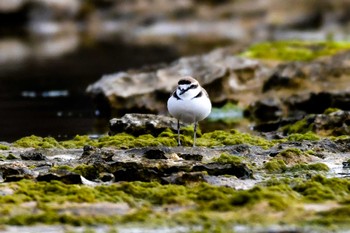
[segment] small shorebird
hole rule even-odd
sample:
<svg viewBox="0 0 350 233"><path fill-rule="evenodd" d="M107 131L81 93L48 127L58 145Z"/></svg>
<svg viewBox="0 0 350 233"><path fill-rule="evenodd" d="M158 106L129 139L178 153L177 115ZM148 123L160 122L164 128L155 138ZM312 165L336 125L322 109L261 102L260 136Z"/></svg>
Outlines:
<svg viewBox="0 0 350 233"><path fill-rule="evenodd" d="M167 102L167 107L170 114L177 119L178 141L178 145L181 146L180 137L180 121L186 123L194 123L194 138L193 147L195 147L196 139L196 133L198 121L205 119L210 113L212 107L211 102L207 93L199 84L197 80L189 76L187 76L182 78L178 81L178 85L176 89L169 98Z"/></svg>

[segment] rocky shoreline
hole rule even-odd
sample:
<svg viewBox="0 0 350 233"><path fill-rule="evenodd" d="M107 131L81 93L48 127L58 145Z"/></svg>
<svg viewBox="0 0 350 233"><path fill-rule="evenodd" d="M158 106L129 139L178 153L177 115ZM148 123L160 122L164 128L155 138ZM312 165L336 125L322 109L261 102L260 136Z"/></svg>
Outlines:
<svg viewBox="0 0 350 233"><path fill-rule="evenodd" d="M338 214L348 212L348 196L350 191L349 168L350 149L348 136L320 136L310 131L303 133L290 133L284 136L280 132L266 136L256 136L236 131L217 131L200 134L198 140L199 147L176 147L176 133L163 125L163 131L157 135L149 135L147 127L142 134L140 121L142 114L131 115L124 119L113 119L111 123L124 122L121 127L129 130L129 134L113 132L114 135L98 139L79 137L70 141L58 142L51 138L30 137L21 139L11 144L2 144L0 167L1 180L0 189L0 201L4 207L1 222L5 229L13 229L4 225L31 225L35 223L81 225L96 230L105 228L106 224L119 232L128 232L130 226L140 226L153 232L160 232L159 225L175 231L178 224L188 227L175 232L191 232L197 229L209 232L215 229L228 232L237 230L239 225L243 227L241 232L263 232L267 224L272 232L283 232L286 228L295 226L291 232L326 232L330 229L334 229L338 232L347 232L348 219L340 218ZM161 122L158 115L145 115L144 120L150 123ZM192 133L190 126L184 129L183 141L190 141ZM171 146L155 145L164 137L168 138ZM263 210L268 214L263 218L254 214L257 208ZM295 216L294 211L305 218L302 222ZM241 216L235 215L237 211L244 212ZM342 111L336 111L332 114L336 116ZM172 224L168 218L176 218ZM108 189L111 194L103 195ZM82 228L72 227L79 232ZM221 214L228 215L223 220ZM33 229L41 229L36 224ZM224 225L217 225L217 220ZM209 196L203 196L207 191ZM279 222L285 222L284 227Z"/></svg>

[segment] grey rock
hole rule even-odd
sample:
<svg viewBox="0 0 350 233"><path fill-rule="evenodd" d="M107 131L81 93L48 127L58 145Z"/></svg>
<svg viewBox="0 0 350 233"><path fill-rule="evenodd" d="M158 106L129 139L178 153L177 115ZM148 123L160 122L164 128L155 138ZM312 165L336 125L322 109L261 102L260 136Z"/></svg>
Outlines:
<svg viewBox="0 0 350 233"><path fill-rule="evenodd" d="M166 129L169 128L176 130L177 128L177 119L165 116L149 114L126 114L120 118L114 118L110 120L110 129L109 134L112 135L123 132L125 132L136 136L144 134L152 134L153 136L157 136Z"/></svg>
<svg viewBox="0 0 350 233"><path fill-rule="evenodd" d="M20 155L21 159L24 160L33 160L37 161L46 160L46 158L41 152L33 151L27 151L21 154Z"/></svg>
<svg viewBox="0 0 350 233"><path fill-rule="evenodd" d="M82 178L79 174L65 170L57 170L59 171L52 172L40 173L36 178L37 181L44 181L49 182L55 180L57 180L67 184L83 184L83 182Z"/></svg>
<svg viewBox="0 0 350 233"><path fill-rule="evenodd" d="M269 98L267 99L259 100L250 105L249 106L245 111L245 115L256 121L260 122L264 122L273 121L280 119L283 115L283 111L281 102L277 99Z"/></svg>
<svg viewBox="0 0 350 233"><path fill-rule="evenodd" d="M283 101L286 106L292 111L302 111L305 113L320 113L324 112L328 108L339 108L345 110L350 110L350 93L344 91L344 92L339 91L337 92L332 92L322 91L324 92L314 93L313 92L305 94L295 95L289 98L287 98Z"/></svg>
<svg viewBox="0 0 350 233"><path fill-rule="evenodd" d="M183 158L184 160L188 160L201 161L203 159L203 155L201 154L179 154L179 157Z"/></svg>
<svg viewBox="0 0 350 233"><path fill-rule="evenodd" d="M105 75L99 80L87 88L87 92L97 100L102 95L107 99L112 109L122 112L132 109L141 109L155 113L166 113L166 101L174 89L180 77L186 75L190 75L196 78L207 91L213 104L221 103L225 101L237 101L237 96L234 91L244 91L261 86L261 73L264 73L265 68L262 64L254 60L233 55L232 47L222 48L200 56L184 57L163 68L155 68L149 71L131 71ZM239 99L245 99L242 95Z"/></svg>
<svg viewBox="0 0 350 233"><path fill-rule="evenodd" d="M147 151L146 151L144 155L146 157L144 158L151 159L167 159L167 157L166 157L164 152L162 150L156 149L151 149Z"/></svg>
<svg viewBox="0 0 350 233"><path fill-rule="evenodd" d="M12 163L14 164L8 163L10 164L6 164L0 165L0 172L2 179L6 182L16 181L24 179L33 179L35 176L35 174L24 165L20 163Z"/></svg>
<svg viewBox="0 0 350 233"><path fill-rule="evenodd" d="M175 184L182 185L191 183L196 182L205 182L204 175L204 173L202 172L178 172L180 173L175 173L167 177L163 177L162 179L162 183L165 184Z"/></svg>
<svg viewBox="0 0 350 233"><path fill-rule="evenodd" d="M193 171L205 171L210 175L218 176L221 175L233 175L237 177L238 178L246 179L248 178L252 178L252 171L244 164L233 164L213 163L207 163L209 164L198 165L193 167Z"/></svg>
<svg viewBox="0 0 350 233"><path fill-rule="evenodd" d="M299 87L301 81L306 78L306 75L302 69L302 67L306 65L305 64L300 62L293 62L289 63L283 64L277 66L274 70L272 74L265 82L263 86L263 92L265 92L272 89L283 88L294 88Z"/></svg>
<svg viewBox="0 0 350 233"><path fill-rule="evenodd" d="M322 134L334 135L332 136L349 135L350 133L350 112L348 111L342 111L341 110L327 114L318 114L315 116L314 125L314 131L317 132L325 132Z"/></svg>

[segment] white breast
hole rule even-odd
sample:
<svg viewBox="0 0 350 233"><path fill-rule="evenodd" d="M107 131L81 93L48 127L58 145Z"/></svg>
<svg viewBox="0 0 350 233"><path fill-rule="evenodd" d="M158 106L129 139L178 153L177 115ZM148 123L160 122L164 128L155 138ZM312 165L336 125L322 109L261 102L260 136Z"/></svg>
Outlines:
<svg viewBox="0 0 350 233"><path fill-rule="evenodd" d="M167 105L169 113L174 117L185 123L192 123L198 121L200 121L204 119L210 114L212 106L210 101L208 97L205 95L200 96L202 97L189 99L182 100L182 99L178 100L172 96L168 99Z"/></svg>

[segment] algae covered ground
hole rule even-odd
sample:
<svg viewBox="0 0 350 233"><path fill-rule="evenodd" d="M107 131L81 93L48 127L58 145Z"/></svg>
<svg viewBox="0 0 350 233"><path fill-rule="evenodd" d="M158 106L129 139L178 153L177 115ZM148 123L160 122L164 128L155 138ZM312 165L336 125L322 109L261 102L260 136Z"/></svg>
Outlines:
<svg viewBox="0 0 350 233"><path fill-rule="evenodd" d="M324 226L330 229L339 229L348 226L350 209L349 200L350 181L345 179L329 178L320 175L316 175L307 181L300 179L272 179L249 190L236 190L226 187L219 187L203 183L196 183L188 185L162 185L156 182L128 182L92 187L81 185L68 185L58 181L48 182L38 182L25 180L6 185L6 188L14 191L12 195L2 196L0 200L2 205L1 216L1 223L13 225L30 225L39 223L48 224L94 225L103 224L128 224L132 223L145 224L149 227L185 225L194 227L202 225L207 233L214 229L219 232L230 232L234 225L252 225L291 224L301 226ZM104 212L103 206L110 211ZM83 206L90 206L84 211Z"/></svg>
<svg viewBox="0 0 350 233"><path fill-rule="evenodd" d="M290 134L283 138L273 140L236 131L216 131L200 134L198 140L199 148L186 147L195 155L203 155L190 166L201 162L205 165L211 164L232 165L238 166L243 164L251 173L250 177L240 178L225 172L219 175L208 174L210 170L197 173L192 170L185 170L175 173L187 174L189 178L184 178L183 182L170 182L165 183L158 179L151 179L146 182L141 177L133 181L103 182L100 176L108 170L103 170L90 160L98 154L93 154L86 160L50 163L53 150L65 150L74 148L84 155L81 147L99 150L115 151L113 159L109 158L104 166L112 162L120 162L126 155L118 157L119 151L141 148L169 148L163 151L170 157L161 158L143 159L140 166L149 166L149 161L160 170L170 167L169 163L182 163L176 155L181 154L173 150L177 134L168 129L156 137L149 135L134 136L123 133L112 136L105 136L99 139L91 139L86 136L78 136L71 140L59 142L52 138L44 138L33 136L20 139L12 144L5 145L2 150L2 164L21 163L24 157L16 155L16 151L27 150L39 151L46 156L45 161L51 172L65 171L80 175L93 182L89 183L76 184L61 180L38 181L29 177L22 177L15 182L7 182L0 184L0 203L2 207L0 213L0 222L5 230L7 226L30 226L39 224L79 226L94 228L103 225L111 226L111 229L118 230L118 226L139 226L147 228L186 226L187 232L235 232L238 226L245 226L248 233L252 228L262 229L269 226L293 226L301 232L310 228L325 232L330 230L341 231L349 227L350 205L350 180L347 175L339 176L328 166L326 160L335 153L328 148L333 143L334 149L343 145L344 137L328 139L319 137L311 132L304 134ZM253 181L253 185L242 188L208 181L214 178L230 180L232 183ZM186 128L181 139L190 146L192 133L191 128ZM22 163L29 170L37 171L39 165ZM130 158L137 160L138 156L135 151ZM201 152L204 147L210 149L210 155L206 155L209 151ZM166 159L167 163L158 162ZM341 160L332 165L337 165ZM112 174L118 175L119 171Z"/></svg>

